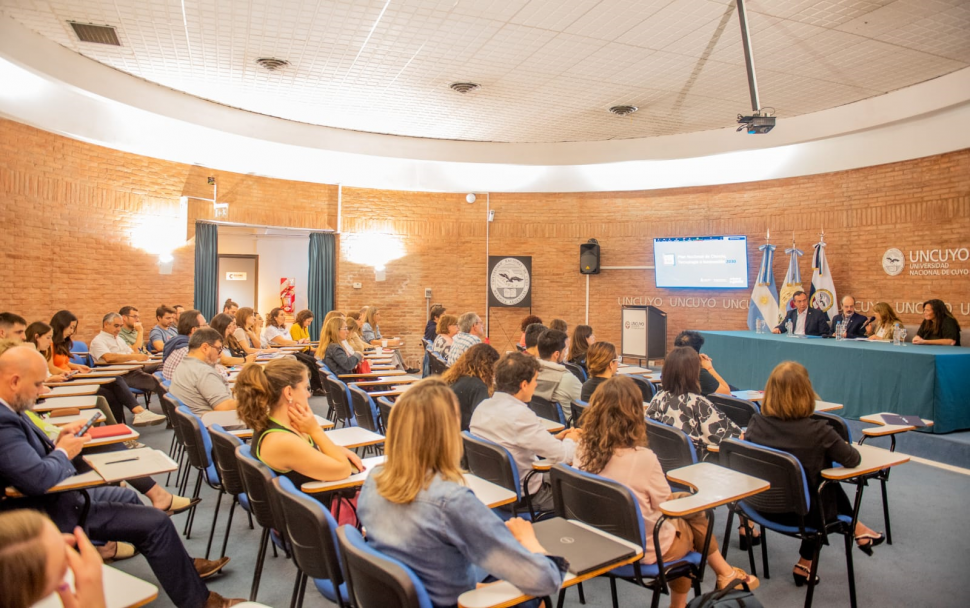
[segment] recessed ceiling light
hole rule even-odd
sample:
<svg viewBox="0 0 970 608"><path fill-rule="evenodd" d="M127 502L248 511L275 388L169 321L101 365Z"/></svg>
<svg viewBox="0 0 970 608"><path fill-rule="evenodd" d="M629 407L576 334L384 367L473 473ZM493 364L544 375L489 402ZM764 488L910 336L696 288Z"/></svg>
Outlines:
<svg viewBox="0 0 970 608"><path fill-rule="evenodd" d="M256 59L256 63L262 67L270 71L278 71L289 65L288 61L282 59L265 57Z"/></svg>
<svg viewBox="0 0 970 608"><path fill-rule="evenodd" d="M629 105L620 105L609 108L609 111L614 114L621 116L625 116L633 113L638 111L638 107Z"/></svg>
<svg viewBox="0 0 970 608"><path fill-rule="evenodd" d="M462 94L465 94L478 89L482 86L476 83L464 82L455 82L450 84L451 89Z"/></svg>

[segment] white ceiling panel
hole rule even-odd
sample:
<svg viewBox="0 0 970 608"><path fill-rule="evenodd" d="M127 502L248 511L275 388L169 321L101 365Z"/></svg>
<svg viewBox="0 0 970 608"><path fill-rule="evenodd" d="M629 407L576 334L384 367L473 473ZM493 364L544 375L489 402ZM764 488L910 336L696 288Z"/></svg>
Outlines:
<svg viewBox="0 0 970 608"><path fill-rule="evenodd" d="M750 108L737 14L732 0L183 0L166 0L0 0L0 12L52 41L118 70L194 95L239 108L288 119L348 129L433 138L523 142L588 141L663 135L725 127ZM781 118L835 107L922 82L970 66L970 0L749 0L747 5L763 106L775 108ZM121 48L77 41L69 21L115 26ZM273 73L255 64L260 57L284 58L290 65ZM481 88L464 96L449 89L450 82L479 82ZM641 111L626 117L612 116L607 108L620 104L637 105Z"/></svg>

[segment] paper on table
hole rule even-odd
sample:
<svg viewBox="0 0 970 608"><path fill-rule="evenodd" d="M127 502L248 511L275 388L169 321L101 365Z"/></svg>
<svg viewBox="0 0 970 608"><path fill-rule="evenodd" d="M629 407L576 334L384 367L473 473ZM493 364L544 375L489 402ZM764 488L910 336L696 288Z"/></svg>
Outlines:
<svg viewBox="0 0 970 608"><path fill-rule="evenodd" d="M150 448L142 448L138 449L119 451L98 454L84 455L83 460L96 471L109 483L131 478L143 477L171 471L177 469L177 464L161 451Z"/></svg>

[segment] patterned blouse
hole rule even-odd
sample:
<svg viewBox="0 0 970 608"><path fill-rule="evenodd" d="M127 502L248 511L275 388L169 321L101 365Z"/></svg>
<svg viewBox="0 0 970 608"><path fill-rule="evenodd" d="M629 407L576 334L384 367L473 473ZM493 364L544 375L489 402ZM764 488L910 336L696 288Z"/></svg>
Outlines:
<svg viewBox="0 0 970 608"><path fill-rule="evenodd" d="M646 413L648 417L661 423L681 429L691 438L699 455L703 456L706 451L705 444L718 444L722 439L741 436L741 428L725 416L704 396L692 393L677 396L662 390L656 394L650 403Z"/></svg>

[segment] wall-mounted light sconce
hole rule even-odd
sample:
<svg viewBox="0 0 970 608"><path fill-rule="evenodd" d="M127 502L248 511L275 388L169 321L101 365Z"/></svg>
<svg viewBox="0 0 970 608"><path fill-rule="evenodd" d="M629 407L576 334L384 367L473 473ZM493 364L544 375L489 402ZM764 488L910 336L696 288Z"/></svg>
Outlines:
<svg viewBox="0 0 970 608"><path fill-rule="evenodd" d="M180 200L186 204L189 199L199 200L213 203L214 218L219 219L224 219L228 217L228 213L229 203L219 203L217 199L217 185L215 177L207 177L207 184L213 186L213 198L209 199L191 196L182 196Z"/></svg>

